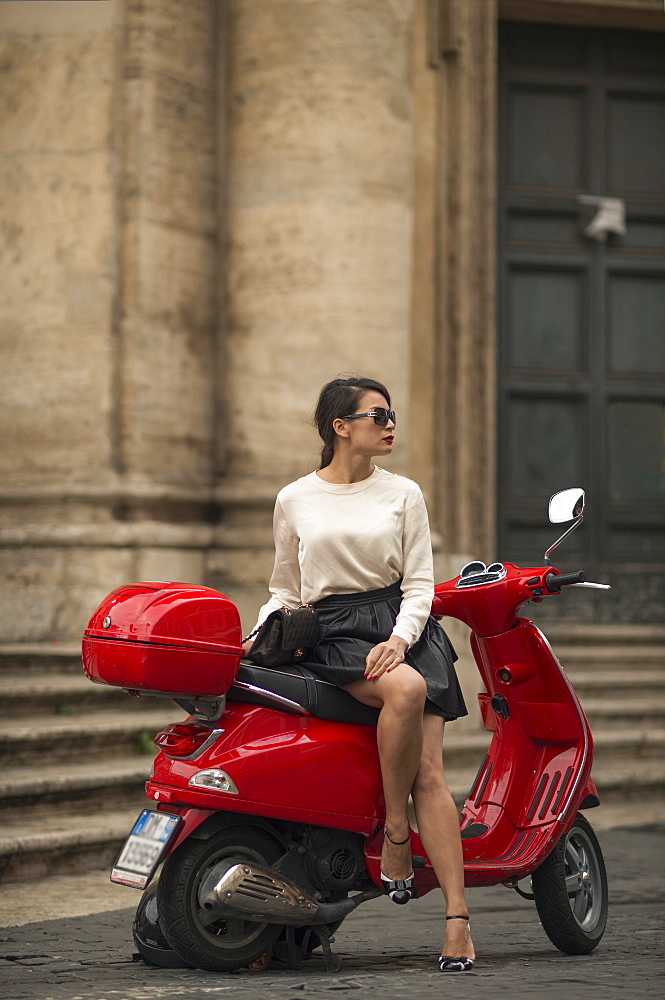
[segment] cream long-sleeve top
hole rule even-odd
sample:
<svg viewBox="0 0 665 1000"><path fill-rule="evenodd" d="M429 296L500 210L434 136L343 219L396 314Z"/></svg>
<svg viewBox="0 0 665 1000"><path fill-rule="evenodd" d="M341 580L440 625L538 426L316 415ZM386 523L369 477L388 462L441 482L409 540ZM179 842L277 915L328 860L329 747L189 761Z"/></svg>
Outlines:
<svg viewBox="0 0 665 1000"><path fill-rule="evenodd" d="M257 626L275 609L315 602L329 595L361 592L384 588L401 579L402 603L392 634L401 637L411 646L418 640L430 613L433 596L433 566L429 521L421 490L415 482L376 467L368 479L350 484L330 484L314 472L286 486L277 496L274 514L275 564L269 586L271 598L260 610Z"/></svg>

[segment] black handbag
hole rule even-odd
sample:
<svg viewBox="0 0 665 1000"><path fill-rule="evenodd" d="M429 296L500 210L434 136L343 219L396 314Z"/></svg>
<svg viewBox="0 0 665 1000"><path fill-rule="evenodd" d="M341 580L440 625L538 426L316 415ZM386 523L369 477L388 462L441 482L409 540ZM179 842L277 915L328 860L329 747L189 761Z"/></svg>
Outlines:
<svg viewBox="0 0 665 1000"><path fill-rule="evenodd" d="M303 605L295 609L282 608L270 613L262 623L243 642L253 638L253 643L247 657L260 666L272 667L304 659L308 651L319 641L320 629L317 611L310 605Z"/></svg>

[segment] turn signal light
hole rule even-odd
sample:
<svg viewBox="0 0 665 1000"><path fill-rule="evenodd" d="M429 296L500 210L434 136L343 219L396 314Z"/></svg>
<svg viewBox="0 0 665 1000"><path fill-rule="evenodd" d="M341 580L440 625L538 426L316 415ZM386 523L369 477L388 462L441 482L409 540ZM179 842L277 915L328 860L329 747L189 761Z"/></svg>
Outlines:
<svg viewBox="0 0 665 1000"><path fill-rule="evenodd" d="M212 731L209 727L199 723L181 723L170 725L155 736L153 741L157 747L167 755L173 757L190 757L202 748L211 735Z"/></svg>
<svg viewBox="0 0 665 1000"><path fill-rule="evenodd" d="M197 772L189 779L188 783L189 787L195 787L208 789L228 794L238 795L238 789L233 780L227 773L218 769L212 768Z"/></svg>

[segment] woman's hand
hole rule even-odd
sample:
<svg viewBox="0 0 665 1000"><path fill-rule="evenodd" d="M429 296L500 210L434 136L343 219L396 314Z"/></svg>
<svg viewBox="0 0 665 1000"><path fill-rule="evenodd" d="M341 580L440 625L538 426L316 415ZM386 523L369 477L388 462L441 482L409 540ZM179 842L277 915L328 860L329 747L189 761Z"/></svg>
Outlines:
<svg viewBox="0 0 665 1000"><path fill-rule="evenodd" d="M392 670L404 661L404 657L408 648L408 643L398 636L392 635L389 639L376 645L371 649L366 661L365 676L369 680L376 680L384 673Z"/></svg>
<svg viewBox="0 0 665 1000"><path fill-rule="evenodd" d="M253 641L249 640L251 641L247 641L242 644L242 648L244 649L245 655L248 655L251 648L253 644Z"/></svg>

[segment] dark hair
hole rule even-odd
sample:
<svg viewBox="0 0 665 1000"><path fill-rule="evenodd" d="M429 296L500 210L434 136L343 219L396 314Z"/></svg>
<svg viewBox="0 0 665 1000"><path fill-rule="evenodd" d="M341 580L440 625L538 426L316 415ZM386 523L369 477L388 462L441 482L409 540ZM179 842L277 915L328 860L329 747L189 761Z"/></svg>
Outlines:
<svg viewBox="0 0 665 1000"><path fill-rule="evenodd" d="M325 385L321 390L314 415L314 421L324 445L321 454L321 463L319 468L323 469L331 463L334 455L334 444L336 435L332 425L335 419L344 417L354 411L362 395L368 391L375 391L383 395L390 407L390 395L386 387L378 381L363 377L353 377L344 379L335 379Z"/></svg>

